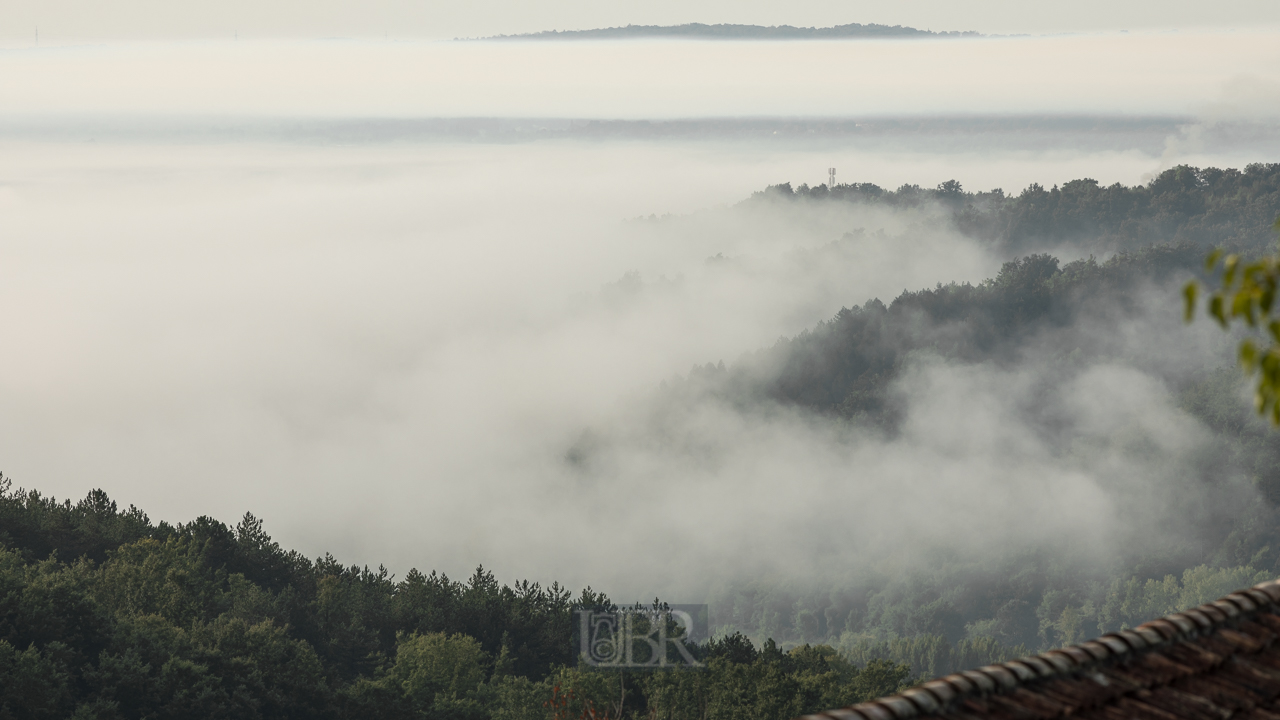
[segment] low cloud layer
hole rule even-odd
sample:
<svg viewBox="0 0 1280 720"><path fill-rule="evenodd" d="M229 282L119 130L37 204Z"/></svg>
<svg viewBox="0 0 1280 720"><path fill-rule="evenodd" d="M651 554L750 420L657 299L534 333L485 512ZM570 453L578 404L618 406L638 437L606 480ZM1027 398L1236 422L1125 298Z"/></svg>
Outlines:
<svg viewBox="0 0 1280 720"><path fill-rule="evenodd" d="M1207 432L1178 409L1150 363L1205 362L1221 349L1218 330L1202 324L1185 337L1204 343L1180 354L1153 341L1182 331L1169 288L1152 288L1147 312L1112 336L1108 357L1057 376L1029 361L1005 366L963 366L920 355L899 383L908 418L895 440L777 409L746 415L707 401L672 416L653 415L658 384L700 363L729 362L874 296L888 301L904 289L991 277L1003 259L947 229L930 209L898 213L847 206L727 206L758 188L825 169L825 156L694 144L568 143L330 147L227 145L172 146L9 142L0 190L4 234L0 289L8 351L0 359L0 456L17 483L76 498L95 486L170 522L208 513L231 523L251 509L283 545L314 555L330 550L349 562L441 569L457 576L484 562L501 576L594 585L622 597L692 599L714 579L744 574L830 575L890 561L903 565L942 546L971 557L1007 544L1048 545L1091 561L1138 537L1162 542L1169 518L1199 522L1246 497L1229 491L1209 502L1195 487ZM952 175L979 186L1068 179L1085 165L1131 183L1155 158L1121 151L1091 155L993 154L982 156L857 155L862 180L939 182ZM565 459L586 430L597 434L602 448L589 468ZM1036 425L1036 404L1045 398L1060 416Z"/></svg>

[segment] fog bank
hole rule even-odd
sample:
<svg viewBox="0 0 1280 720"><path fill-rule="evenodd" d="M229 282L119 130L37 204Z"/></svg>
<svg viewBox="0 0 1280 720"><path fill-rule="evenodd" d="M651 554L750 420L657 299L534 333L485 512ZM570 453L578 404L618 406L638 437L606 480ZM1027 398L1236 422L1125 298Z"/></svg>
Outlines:
<svg viewBox="0 0 1280 720"><path fill-rule="evenodd" d="M0 299L10 310L0 321L10 349L0 361L0 454L17 483L76 498L95 486L170 522L211 514L229 523L252 510L281 543L313 556L330 550L348 562L440 569L459 576L482 562L504 577L596 585L622 597L695 596L712 577L781 572L828 575L891 559L905 566L940 543L973 557L1001 542L1045 543L1070 527L1090 529L1091 542L1072 551L1091 561L1168 519L1212 511L1212 506L1155 508L1137 525L1114 522L1137 498L1185 486L1207 436L1131 358L1080 369L1053 391L1082 444L1075 453L1025 427L1026 392L1046 380L1035 367L956 367L922 357L903 383L911 418L897 441L844 433L797 414L741 415L704 403L656 434L646 425L658 384L700 363L729 362L873 297L887 301L905 289L991 277L1003 259L949 230L933 210L890 211L847 205L729 207L772 181L824 181L827 151L764 152L757 145L562 141L501 145L434 143L348 146L99 144L9 140L0 182ZM972 187L1060 181L1087 173L1104 181L1137 182L1160 158L1140 152L870 153L851 149L834 164L858 168L851 181L936 183L954 176ZM587 474L565 460L586 429L616 439L605 464ZM1160 332L1181 332L1175 306L1152 296ZM1150 346L1138 323L1131 346ZM647 549L621 559L629 542ZM898 534L916 539L885 549Z"/></svg>

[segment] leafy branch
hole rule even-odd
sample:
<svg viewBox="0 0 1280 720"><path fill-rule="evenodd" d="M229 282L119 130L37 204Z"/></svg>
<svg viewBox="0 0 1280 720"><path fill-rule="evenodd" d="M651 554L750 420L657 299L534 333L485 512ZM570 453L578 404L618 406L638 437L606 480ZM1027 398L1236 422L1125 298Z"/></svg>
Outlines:
<svg viewBox="0 0 1280 720"><path fill-rule="evenodd" d="M1226 330L1233 322L1242 321L1251 329L1262 332L1261 344L1253 338L1245 338L1239 346L1238 355L1240 366L1249 377L1258 376L1254 399L1257 412L1268 417L1273 425L1280 425L1280 319L1273 317L1278 286L1280 282L1280 255L1268 255L1247 263L1239 254L1227 254L1216 248L1206 259L1204 268L1212 274L1219 285L1208 294L1206 311ZM1184 288L1185 318L1188 323L1193 320L1201 284L1193 279ZM1280 232L1280 218L1272 227Z"/></svg>

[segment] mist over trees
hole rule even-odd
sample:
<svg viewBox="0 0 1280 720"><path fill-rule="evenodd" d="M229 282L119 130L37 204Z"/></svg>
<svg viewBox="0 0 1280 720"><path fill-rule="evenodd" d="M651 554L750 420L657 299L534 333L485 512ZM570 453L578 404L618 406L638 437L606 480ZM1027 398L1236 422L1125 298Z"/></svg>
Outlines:
<svg viewBox="0 0 1280 720"><path fill-rule="evenodd" d="M1175 245L1183 243L1222 247L1232 251L1253 252L1270 248L1276 239L1272 228L1280 203L1280 164L1255 163L1241 170L1180 166L1165 170L1145 185L1127 186L1117 183L1105 187L1089 178L1073 180L1048 189L1035 183L1013 196L1000 189L972 192L953 179L930 189L908 184L891 191L869 183L790 187L789 183L772 186L754 195L751 202L779 199L873 203L899 207L913 207L935 202L949 211L957 229L967 235L987 241L1012 256L1051 247L1090 252L1136 251L1151 245Z"/></svg>
<svg viewBox="0 0 1280 720"><path fill-rule="evenodd" d="M233 528L209 516L173 526L95 491L79 502L59 501L0 479L0 717L381 717L461 720L588 717L743 718L778 720L876 697L920 678L1001 660L1142 622L1280 573L1280 439L1249 408L1226 334L1220 344L1188 349L1176 336L1182 317L1176 288L1200 271L1207 247L1220 245L1249 256L1271 249L1280 201L1280 165L1250 165L1242 171L1177 167L1133 188L1079 179L1048 190L1035 184L1020 193L968 192L953 180L930 190L908 185L892 191L868 184L811 187L771 186L745 203L839 203L936 208L944 221L1009 258L989 280L908 290L887 301L862 297L817 326L728 362L710 362L655 389L650 426L678 434L693 411L711 404L745 417L787 413L852 443L890 443L913 432L913 394L923 368L980 368L1022 382L1018 420L1063 465L1090 469L1098 458L1135 463L1169 475L1163 513L1131 520L1139 533L1173 517L1180 525L1160 541L1122 544L1101 562L1067 548L1032 544L978 557L934 546L900 571L872 561L816 581L769 575L720 583L708 593L716 639L696 648L706 671L619 674L580 667L572 637L574 609L615 604L602 592L520 581L505 586L482 567L464 581L414 570L397 580L388 570L346 565L329 554L314 560L280 547L250 513ZM1162 384L1179 413L1211 438L1174 457L1141 432L1082 433L1062 388L1101 369L1133 367ZM593 428L564 453L569 471L590 476L632 438L610 428ZM851 229L849 235L811 253L813 263L849 250L866 231ZM1144 497L1115 481L1117 499ZM914 549L906 531L889 541Z"/></svg>
<svg viewBox="0 0 1280 720"><path fill-rule="evenodd" d="M1280 573L1280 437L1255 415L1234 359L1234 335L1200 348L1184 335L1179 290L1186 279L1202 275L1205 255L1212 245L1255 256L1274 248L1274 219L1280 211L1280 165L1257 164L1242 171L1176 167L1143 186L1107 186L1081 179L1048 190L1035 184L1017 195L965 191L953 180L930 190L908 185L891 192L870 184L809 187L771 186L745 204L842 202L937 208L958 228L1010 257L995 276L978 284L948 283L840 309L830 320L731 362L708 363L665 382L654 401L649 428L670 428L669 437L698 432L697 410L710 402L744 415L801 412L857 437L892 444L916 418L909 416L920 366L975 368L1020 386L1019 428L1044 444L1059 465L1097 471L1101 457L1150 468L1155 484L1113 489L1115 502L1134 502L1218 499L1145 521L1130 518L1137 534L1087 563L1049 545L1007 548L980 559L933 549L922 570L895 575L880 568L847 570L827 583L772 577L726 584L711 596L721 627L795 643L828 642L852 659L891 658L926 676L963 668L973 643L996 642L983 655L994 657L1013 648L1042 649L1112 631ZM1083 434L1061 389L1092 373L1136 367L1167 390L1174 411L1208 432L1208 438L1173 463L1147 434L1125 429L1111 438ZM598 429L570 449L566 461L580 467L605 466L611 454L635 439ZM852 250L864 232L857 231L812 253L814 263ZM1177 526L1157 544L1142 535L1170 523ZM954 407L956 423L965 423L969 408ZM1052 253L1084 256L1064 263Z"/></svg>

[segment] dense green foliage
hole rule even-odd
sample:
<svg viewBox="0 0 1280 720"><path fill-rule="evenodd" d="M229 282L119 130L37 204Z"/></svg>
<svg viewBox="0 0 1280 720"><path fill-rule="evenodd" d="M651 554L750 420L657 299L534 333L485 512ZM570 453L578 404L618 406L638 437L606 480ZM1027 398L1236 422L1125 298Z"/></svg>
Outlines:
<svg viewBox="0 0 1280 720"><path fill-rule="evenodd" d="M1205 309L1225 330L1238 320L1255 333L1255 337L1244 338L1239 347L1239 361L1247 374L1257 376L1254 395L1255 407L1259 414L1268 417L1273 425L1280 425L1280 321L1273 314L1277 291L1280 286L1280 255L1268 254L1253 259L1234 253L1224 255L1222 249L1214 249L1205 261L1207 269L1215 272L1216 287L1211 288ZM1201 284L1193 279L1184 286L1185 313L1188 323L1194 319L1197 298ZM1273 227L1280 231L1280 219Z"/></svg>
<svg viewBox="0 0 1280 720"><path fill-rule="evenodd" d="M595 717L750 718L777 720L894 691L908 678L907 667L880 659L858 668L827 647L801 647L785 653L770 641L759 651L740 634L695 647L707 670L622 674L578 668L572 634L572 613L575 607L609 606L608 598L587 588L575 597L555 584L548 588L525 582L502 587L482 568L464 583L412 571L398 583L385 571L343 565L328 556L313 561L279 548L250 514L234 530L206 516L181 526L155 525L135 507L122 510L100 490L72 505L0 482L0 718L179 718L224 717L544 719L595 712ZM569 698L561 707L552 698Z"/></svg>

